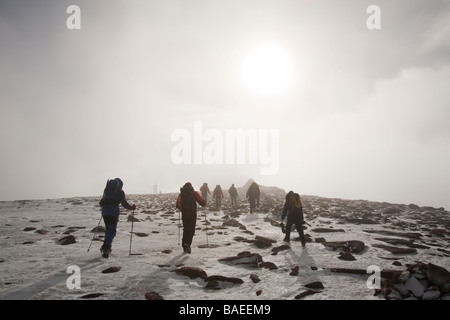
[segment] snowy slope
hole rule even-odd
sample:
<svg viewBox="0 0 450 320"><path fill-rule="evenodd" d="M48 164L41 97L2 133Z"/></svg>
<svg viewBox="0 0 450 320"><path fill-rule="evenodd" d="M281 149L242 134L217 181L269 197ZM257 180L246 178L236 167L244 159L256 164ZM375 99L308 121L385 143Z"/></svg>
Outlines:
<svg viewBox="0 0 450 320"><path fill-rule="evenodd" d="M284 235L277 224L284 199L279 193L270 194L270 188L265 190L258 211L250 215L247 202L242 201L238 210L230 209L227 198L220 212L209 208L200 210L191 255L184 254L179 244L178 223L179 212L174 207L177 194L143 195L127 195L128 201L138 207L134 215L140 222L133 222L132 255L129 255L131 223L127 219L130 212L123 209L111 257L105 260L99 253L102 232L98 233L88 253L87 251L100 218L99 197L0 202L0 299L79 299L83 297L99 299L145 299L145 293L155 292L166 300L230 300L270 300L275 299L292 300L299 294L308 290L305 285L316 282L322 283L324 289L313 289L315 293L301 299L385 299L382 294L374 295L374 289L368 289L366 282L371 274L332 273L331 268L365 269L374 264L382 269L405 270L407 264L417 261L435 264L450 270L450 235L447 230L450 222L449 212L439 209L402 205L302 196L306 220L312 225L304 231L311 239L303 249L294 231L291 236L290 248L274 254L272 249L282 246ZM200 278L193 279L172 271L183 266L201 268L210 276L216 275L243 279L240 284L222 282L219 290L205 288L206 282ZM328 242L358 240L365 243L364 251L352 254L356 260L348 261L339 259L339 249L335 251L321 244L324 239ZM272 262L278 268L272 270L263 266L232 265L218 259L235 256L244 251L260 254L264 262ZM422 247L409 254L394 254L377 245L390 245L379 238L403 239ZM68 266L78 266L80 271L80 288L69 289L67 282L72 273L67 273ZM268 248L260 248L251 241L257 236L276 240ZM77 242L62 246L58 240L72 234ZM111 267L118 267L114 273L101 273ZM421 234L412 241L408 233ZM225 221L239 223L234 226L223 225ZM299 273L291 276L291 271L297 267ZM251 275L261 280L256 283L250 279ZM380 234L387 230L392 234Z"/></svg>

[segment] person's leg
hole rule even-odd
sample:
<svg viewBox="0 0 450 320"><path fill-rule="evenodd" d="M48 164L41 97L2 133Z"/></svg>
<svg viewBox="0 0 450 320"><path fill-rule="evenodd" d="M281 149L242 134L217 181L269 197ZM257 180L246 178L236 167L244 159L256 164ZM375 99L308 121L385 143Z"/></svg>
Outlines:
<svg viewBox="0 0 450 320"><path fill-rule="evenodd" d="M113 240L116 235L116 231L118 222L118 217L114 216L103 216L103 219L105 223L105 236L104 240L103 247L109 250L111 249Z"/></svg>
<svg viewBox="0 0 450 320"><path fill-rule="evenodd" d="M182 245L184 250L189 249L190 252L190 247L192 243L193 237L195 233L196 220L197 216L196 214L183 214L182 221L183 219L183 234Z"/></svg>

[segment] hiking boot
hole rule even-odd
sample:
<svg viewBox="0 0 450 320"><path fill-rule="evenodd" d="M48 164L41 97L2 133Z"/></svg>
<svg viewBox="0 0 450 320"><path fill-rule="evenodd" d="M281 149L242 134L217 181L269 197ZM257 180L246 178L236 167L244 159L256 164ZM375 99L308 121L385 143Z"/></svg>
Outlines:
<svg viewBox="0 0 450 320"><path fill-rule="evenodd" d="M103 245L100 249L101 253L104 258L108 258L110 253L112 252L111 247Z"/></svg>
<svg viewBox="0 0 450 320"><path fill-rule="evenodd" d="M282 240L285 242L288 242L289 244L290 240L290 239L286 237Z"/></svg>
<svg viewBox="0 0 450 320"><path fill-rule="evenodd" d="M184 252L189 254L191 253L191 249L189 245L185 244L184 243L183 248Z"/></svg>

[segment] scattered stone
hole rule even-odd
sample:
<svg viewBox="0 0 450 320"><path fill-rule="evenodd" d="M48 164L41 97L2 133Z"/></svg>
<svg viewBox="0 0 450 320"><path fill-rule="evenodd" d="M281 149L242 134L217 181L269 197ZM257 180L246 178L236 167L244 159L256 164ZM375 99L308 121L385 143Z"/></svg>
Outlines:
<svg viewBox="0 0 450 320"><path fill-rule="evenodd" d="M206 278L207 276L207 274L203 269L195 267L183 266L183 267L170 271L182 275L187 276L192 279L197 278Z"/></svg>
<svg viewBox="0 0 450 320"><path fill-rule="evenodd" d="M325 247L333 249L333 250L340 249L344 250L344 252L360 253L361 252L365 249L365 245L364 242L357 240L351 240L347 241L342 241L324 242L322 243Z"/></svg>
<svg viewBox="0 0 450 320"><path fill-rule="evenodd" d="M146 237L150 235L148 233L138 232L133 232L133 234L139 237Z"/></svg>
<svg viewBox="0 0 450 320"><path fill-rule="evenodd" d="M251 253L247 251L239 253L237 256L219 259L219 261L227 263L231 265L247 265L255 267L257 267L259 263L263 261L261 255L255 253Z"/></svg>
<svg viewBox="0 0 450 320"><path fill-rule="evenodd" d="M311 290L306 290L295 296L295 299L300 299L313 294L318 293L317 291Z"/></svg>
<svg viewBox="0 0 450 320"><path fill-rule="evenodd" d="M105 295L105 293L90 293L92 294L87 294L80 297L80 298L85 299L90 299L99 297Z"/></svg>
<svg viewBox="0 0 450 320"><path fill-rule="evenodd" d="M146 293L145 294L145 299L148 300L164 300L164 298L162 296L155 292L151 291Z"/></svg>
<svg viewBox="0 0 450 320"><path fill-rule="evenodd" d="M113 273L120 271L122 267L118 266L112 266L114 267L110 267L102 271L102 273L106 274Z"/></svg>
<svg viewBox="0 0 450 320"><path fill-rule="evenodd" d="M347 261L353 261L357 259L349 252L339 252L340 256L337 258L339 259Z"/></svg>
<svg viewBox="0 0 450 320"><path fill-rule="evenodd" d="M135 217L134 214L129 214L131 215L128 215L127 221L130 222L140 222L140 220Z"/></svg>
<svg viewBox="0 0 450 320"><path fill-rule="evenodd" d="M437 286L440 287L447 283L450 283L450 272L447 270L439 266L435 265L431 263L427 263L427 275L430 281Z"/></svg>
<svg viewBox="0 0 450 320"><path fill-rule="evenodd" d="M296 267L292 268L290 273L288 273L292 276L297 276L299 272L299 266L294 266Z"/></svg>
<svg viewBox="0 0 450 320"><path fill-rule="evenodd" d="M259 296L261 295L263 291L262 290L258 290L257 292L256 290L256 295Z"/></svg>
<svg viewBox="0 0 450 320"><path fill-rule="evenodd" d="M279 268L273 263L271 262L262 262L258 265L261 267L262 267L266 268L270 270L275 270Z"/></svg>
<svg viewBox="0 0 450 320"><path fill-rule="evenodd" d="M306 288L313 289L324 289L324 287L322 283L323 282L317 281L315 282L314 282L304 285Z"/></svg>
<svg viewBox="0 0 450 320"><path fill-rule="evenodd" d="M35 227L34 227L27 227L22 230L26 232L37 230L36 229Z"/></svg>
<svg viewBox="0 0 450 320"><path fill-rule="evenodd" d="M62 238L57 241L58 244L63 245L68 245L76 243L76 240L74 236L73 235L69 235L67 236Z"/></svg>
<svg viewBox="0 0 450 320"><path fill-rule="evenodd" d="M104 226L100 225L97 227L95 227L90 231L95 233L96 231L97 233L100 232L105 232L106 230Z"/></svg>
<svg viewBox="0 0 450 320"><path fill-rule="evenodd" d="M261 279L255 274L251 274L250 276L250 280L251 279L253 283L257 283L261 281Z"/></svg>
<svg viewBox="0 0 450 320"><path fill-rule="evenodd" d="M290 246L286 244L282 245L278 247L273 248L271 251L272 251L272 255L277 255L278 253L279 252L285 250L290 249Z"/></svg>
<svg viewBox="0 0 450 320"><path fill-rule="evenodd" d="M345 232L345 230L341 229L327 228L323 228L323 227L321 228L317 228L311 229L311 231L319 233L338 232Z"/></svg>
<svg viewBox="0 0 450 320"><path fill-rule="evenodd" d="M169 254L173 251L169 249L167 249L160 252L163 252L161 253Z"/></svg>

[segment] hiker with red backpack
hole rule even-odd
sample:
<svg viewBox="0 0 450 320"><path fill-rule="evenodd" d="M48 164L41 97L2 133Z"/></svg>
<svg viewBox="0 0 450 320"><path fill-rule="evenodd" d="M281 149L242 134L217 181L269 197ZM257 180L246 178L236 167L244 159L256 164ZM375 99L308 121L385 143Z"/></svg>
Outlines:
<svg viewBox="0 0 450 320"><path fill-rule="evenodd" d="M136 205L130 205L126 200L124 191L122 190L123 184L122 180L118 178L112 180L108 180L101 200L100 199L100 204L102 212L102 216L105 223L105 235L104 242L100 250L103 257L107 258L111 252L112 242L115 236L120 213L119 204L121 204L125 209L132 210L136 209Z"/></svg>
<svg viewBox="0 0 450 320"><path fill-rule="evenodd" d="M195 233L196 222L197 218L197 203L202 206L206 206L206 201L201 197L199 193L195 191L190 182L188 182L180 189L180 193L177 199L176 206L177 209L181 210L182 215L183 229L182 246L185 253L191 253L191 246L193 237Z"/></svg>

